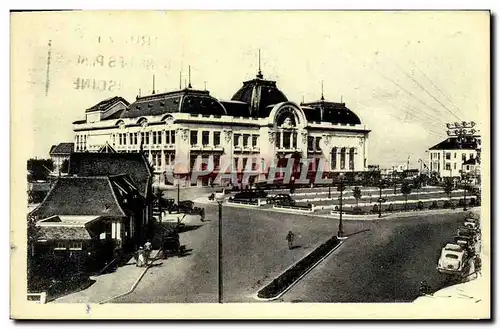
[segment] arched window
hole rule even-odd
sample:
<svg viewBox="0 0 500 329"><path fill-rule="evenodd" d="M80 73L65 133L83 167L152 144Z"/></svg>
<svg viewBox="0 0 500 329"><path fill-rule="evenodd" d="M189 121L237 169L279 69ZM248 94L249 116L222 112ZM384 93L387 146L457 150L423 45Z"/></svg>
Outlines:
<svg viewBox="0 0 500 329"><path fill-rule="evenodd" d="M331 168L332 170L336 170L337 168L337 147L333 147L331 153Z"/></svg>
<svg viewBox="0 0 500 329"><path fill-rule="evenodd" d="M346 148L344 147L341 148L340 159L340 169L343 170L345 169L346 151Z"/></svg>
<svg viewBox="0 0 500 329"><path fill-rule="evenodd" d="M350 170L354 170L354 162L355 148L350 148L349 153L349 168Z"/></svg>

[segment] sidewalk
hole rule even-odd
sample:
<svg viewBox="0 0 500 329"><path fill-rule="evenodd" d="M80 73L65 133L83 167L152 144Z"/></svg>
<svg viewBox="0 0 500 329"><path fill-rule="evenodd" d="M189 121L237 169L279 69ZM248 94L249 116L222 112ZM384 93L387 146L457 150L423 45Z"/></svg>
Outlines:
<svg viewBox="0 0 500 329"><path fill-rule="evenodd" d="M158 261L152 261L157 255L159 251L154 249L151 254L151 259L148 267L137 267L136 262L134 257L131 257L129 261L124 265L119 267L113 272L100 275L92 278L96 281L87 289L71 294L56 299L52 302L59 303L98 303L118 295L123 294L129 291L143 274L149 267L158 265Z"/></svg>

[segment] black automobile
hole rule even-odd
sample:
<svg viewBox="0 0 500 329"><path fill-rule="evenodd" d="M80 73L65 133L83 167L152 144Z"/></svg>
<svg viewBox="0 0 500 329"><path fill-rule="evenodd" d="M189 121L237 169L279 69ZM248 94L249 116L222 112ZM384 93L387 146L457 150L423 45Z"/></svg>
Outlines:
<svg viewBox="0 0 500 329"><path fill-rule="evenodd" d="M278 195L271 196L267 198L267 203L271 204L286 205L291 205L295 204L295 200L289 195L291 194L276 194Z"/></svg>
<svg viewBox="0 0 500 329"><path fill-rule="evenodd" d="M245 191L238 193L231 197L231 199L236 200L242 200L251 201L267 197L267 193L264 191L256 190L254 191Z"/></svg>

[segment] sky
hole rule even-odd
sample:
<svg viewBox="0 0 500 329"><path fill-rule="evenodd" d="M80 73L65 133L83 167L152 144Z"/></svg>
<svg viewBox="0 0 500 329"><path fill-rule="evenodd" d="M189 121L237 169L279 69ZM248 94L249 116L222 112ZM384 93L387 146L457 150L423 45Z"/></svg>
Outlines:
<svg viewBox="0 0 500 329"><path fill-rule="evenodd" d="M318 100L321 96L321 84L323 80L325 99L333 101L342 101L359 116L370 132L368 164L388 167L394 164L405 164L409 157L412 168L418 167L418 159L427 159L425 150L446 138L446 122L475 121L480 128L489 124L489 14L484 12L345 12L323 11L189 12L175 11L105 12L11 13L11 111L23 119L23 133L30 156L47 157L51 145L73 140L72 122L84 118L85 109L108 97L121 96L132 102L138 94L151 94L153 87L153 74L156 92L172 91L186 84L190 65L192 88L207 89L218 99L230 99L246 80L253 78L258 70L258 50L261 49L261 66L264 78L274 80L289 100L297 102Z"/></svg>

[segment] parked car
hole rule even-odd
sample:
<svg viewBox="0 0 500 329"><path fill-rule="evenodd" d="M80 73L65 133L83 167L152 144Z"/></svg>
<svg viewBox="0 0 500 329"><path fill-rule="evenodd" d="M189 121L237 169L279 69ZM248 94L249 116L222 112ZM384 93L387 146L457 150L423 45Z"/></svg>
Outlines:
<svg viewBox="0 0 500 329"><path fill-rule="evenodd" d="M454 238L455 244L459 245L461 248L469 252L473 252L474 250L474 242L473 238L464 236L455 236Z"/></svg>
<svg viewBox="0 0 500 329"><path fill-rule="evenodd" d="M187 212L193 209L194 205L194 202L190 200L182 200L184 201L180 201L178 207L179 205L179 211L182 212Z"/></svg>
<svg viewBox="0 0 500 329"><path fill-rule="evenodd" d="M257 191L246 191L238 193L231 197L230 198L230 199L235 200L240 200L251 201L256 200L262 198L266 198L268 194L264 191L260 191L256 190Z"/></svg>
<svg viewBox="0 0 500 329"><path fill-rule="evenodd" d="M467 268L468 264L468 258L467 251L457 244L450 244L446 244L444 248L442 248L441 254L439 259L437 269L440 273L454 275L460 275L464 274Z"/></svg>
<svg viewBox="0 0 500 329"><path fill-rule="evenodd" d="M286 204L295 203L295 202L291 196L289 195L291 194L277 194L267 198L267 203L272 204L276 203L277 204Z"/></svg>

